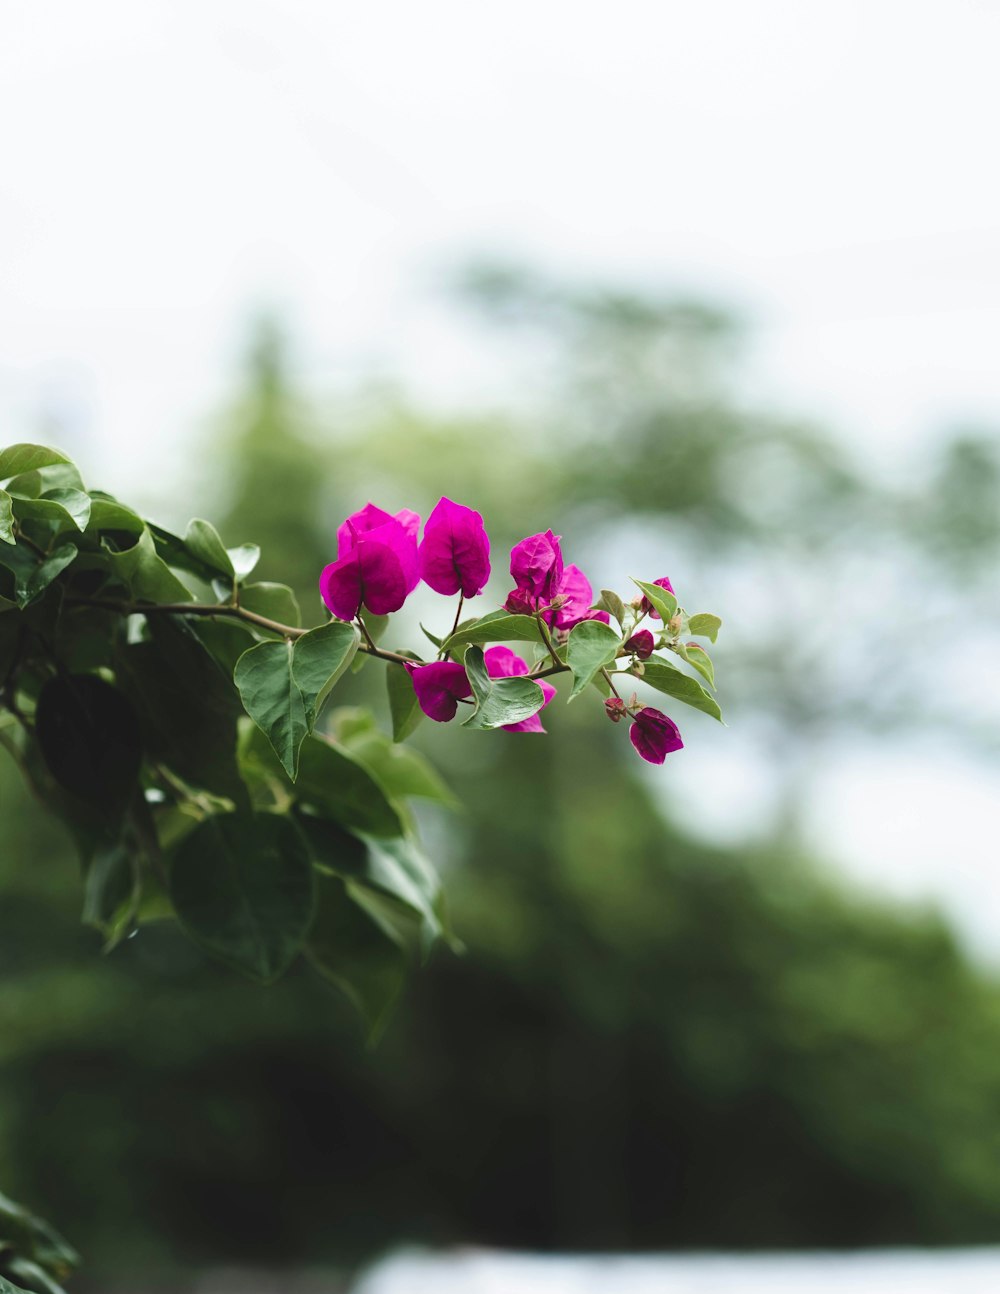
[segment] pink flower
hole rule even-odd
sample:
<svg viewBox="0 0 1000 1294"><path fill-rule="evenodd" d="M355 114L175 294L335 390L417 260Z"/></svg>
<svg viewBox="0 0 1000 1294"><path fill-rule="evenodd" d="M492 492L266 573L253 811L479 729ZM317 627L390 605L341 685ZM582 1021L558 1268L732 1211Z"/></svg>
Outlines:
<svg viewBox="0 0 1000 1294"><path fill-rule="evenodd" d="M411 677L419 706L428 717L437 722L447 722L455 717L459 700L471 697L472 690L463 665L448 661L441 661L424 665L408 664L404 666Z"/></svg>
<svg viewBox="0 0 1000 1294"><path fill-rule="evenodd" d="M584 619L599 619L609 624L608 612L592 610L593 594L591 585L581 570L575 565L564 566L560 538L549 531L523 539L512 550L510 568L516 587L508 596L504 609L514 614L532 615L540 612L546 623L558 630L568 630Z"/></svg>
<svg viewBox="0 0 1000 1294"><path fill-rule="evenodd" d="M407 663L405 667L412 680L420 708L429 717L438 722L448 722L456 716L459 701L472 696L472 689L463 666L448 660L422 665ZM493 646L483 654L488 675L492 678L523 676L530 672L526 662L507 647ZM544 732L539 716L536 714L518 723L503 726L505 730L515 732ZM543 707L549 704L555 695L555 688L544 680L537 680L545 697Z"/></svg>
<svg viewBox="0 0 1000 1294"><path fill-rule="evenodd" d="M661 712L651 707L644 707L635 714L629 733L632 744L640 756L649 763L662 764L668 754L682 748L684 744L676 724L668 717Z"/></svg>
<svg viewBox="0 0 1000 1294"><path fill-rule="evenodd" d="M529 673L527 662L505 646L494 646L485 651L484 656L487 672L491 678L523 676ZM513 732L544 733L545 730L541 723L540 714L536 713L525 720L512 724L503 725L504 730ZM544 695L543 709L551 702L557 690L545 680L536 680Z"/></svg>
<svg viewBox="0 0 1000 1294"><path fill-rule="evenodd" d="M338 560L324 568L320 578L320 594L332 614L343 620L354 620L363 605L374 614L384 615L399 609L419 580L416 532L420 521L418 514L404 509L394 517L370 503L349 518L338 528Z"/></svg>
<svg viewBox="0 0 1000 1294"><path fill-rule="evenodd" d="M419 552L420 575L431 588L442 595L452 595L460 591L467 598L479 595L487 583L490 573L490 545L481 514L469 508L442 497L428 518Z"/></svg>
<svg viewBox="0 0 1000 1294"><path fill-rule="evenodd" d="M536 605L547 605L557 595L563 574L563 561L559 537L548 531L521 540L511 551L510 571L518 591L531 597Z"/></svg>

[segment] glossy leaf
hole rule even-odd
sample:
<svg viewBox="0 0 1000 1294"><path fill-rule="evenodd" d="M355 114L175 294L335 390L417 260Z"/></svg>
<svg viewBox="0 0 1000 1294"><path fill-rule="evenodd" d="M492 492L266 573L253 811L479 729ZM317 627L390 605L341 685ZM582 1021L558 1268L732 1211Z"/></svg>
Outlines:
<svg viewBox="0 0 1000 1294"><path fill-rule="evenodd" d="M465 656L465 667L476 702L476 710L462 725L474 729L494 729L529 718L542 708L545 698L538 684L523 676L506 677L493 679L488 675L481 646L470 646Z"/></svg>
<svg viewBox="0 0 1000 1294"><path fill-rule="evenodd" d="M76 559L79 551L74 544L65 542L43 559L22 544L0 547L0 564L12 573L14 600L20 609L24 609L39 599L62 571Z"/></svg>
<svg viewBox="0 0 1000 1294"><path fill-rule="evenodd" d="M286 970L302 946L315 910L315 874L305 841L294 822L284 814L234 813L208 817L180 842L170 866L170 896L182 925L209 952L259 981L270 982Z"/></svg>
<svg viewBox="0 0 1000 1294"><path fill-rule="evenodd" d="M354 626L340 621L332 621L292 641L275 641L258 644L240 657L233 674L246 711L268 738L288 776L294 781L298 770L299 749L306 735L311 732L323 698L349 665L358 647L359 635Z"/></svg>
<svg viewBox="0 0 1000 1294"><path fill-rule="evenodd" d="M379 783L362 762L345 750L315 735L306 738L301 748L299 770L294 790L298 798L350 829L377 837L393 837L403 834L403 826L398 813Z"/></svg>
<svg viewBox="0 0 1000 1294"><path fill-rule="evenodd" d="M13 514L11 496L4 490L0 490L0 541L13 545L16 541L13 529Z"/></svg>
<svg viewBox="0 0 1000 1294"><path fill-rule="evenodd" d="M651 659L645 662L642 681L670 696L721 721L721 711L716 701L697 681L668 663L657 659Z"/></svg>
<svg viewBox="0 0 1000 1294"><path fill-rule="evenodd" d="M78 490L58 488L49 490L35 498L13 497L13 514L20 520L55 522L63 526L71 526L81 532L85 531L90 519L91 501L88 495Z"/></svg>
<svg viewBox="0 0 1000 1294"><path fill-rule="evenodd" d="M131 509L109 496L95 492L90 495L91 504L89 521L86 530L94 532L105 530L127 533L139 537L146 525L140 516Z"/></svg>
<svg viewBox="0 0 1000 1294"><path fill-rule="evenodd" d="M515 641L542 642L537 621L533 616L516 615L500 610L489 614L461 628L445 642L444 647L449 651L454 647L469 644L479 644Z"/></svg>
<svg viewBox="0 0 1000 1294"><path fill-rule="evenodd" d="M355 885L380 895L407 910L425 929L424 945L428 945L444 933L439 914L443 901L440 881L429 861L411 838L380 839L356 836L334 822L302 813L297 820L308 841L313 858L321 867L329 869Z"/></svg>
<svg viewBox="0 0 1000 1294"><path fill-rule="evenodd" d="M621 636L608 626L597 620L588 620L579 622L570 632L568 640L566 658L573 675L574 683L569 700L574 699L606 668L614 662L622 646Z"/></svg>
<svg viewBox="0 0 1000 1294"><path fill-rule="evenodd" d="M700 636L706 637L715 644L723 620L711 613L698 613L690 617L688 627L691 633Z"/></svg>
<svg viewBox="0 0 1000 1294"><path fill-rule="evenodd" d="M155 602L181 602L191 600L192 595L157 552L151 531L146 526L132 545L123 549L113 549L104 541L108 566L136 600Z"/></svg>
<svg viewBox="0 0 1000 1294"><path fill-rule="evenodd" d="M0 450L0 482L19 474L56 464L69 464L71 460L59 451L51 448L28 443L18 443Z"/></svg>
<svg viewBox="0 0 1000 1294"><path fill-rule="evenodd" d="M216 573L230 579L234 578L234 569L232 561L217 531L208 521L193 518L189 523L183 538L184 546L202 563Z"/></svg>
<svg viewBox="0 0 1000 1294"><path fill-rule="evenodd" d="M394 743L402 742L418 727L424 717L419 705L411 678L404 668L388 666L385 672Z"/></svg>
<svg viewBox="0 0 1000 1294"><path fill-rule="evenodd" d="M677 598L665 589L654 583L638 580L633 577L633 581L640 589L666 624L676 613L678 606Z"/></svg>
<svg viewBox="0 0 1000 1294"><path fill-rule="evenodd" d="M0 1275L0 1294L30 1294L23 1286L16 1286Z"/></svg>
<svg viewBox="0 0 1000 1294"><path fill-rule="evenodd" d="M369 1041L374 1042L384 1029L404 983L407 963L405 953L395 932L357 902L343 880L335 876L321 876L318 880L318 899L315 919L304 951L311 965L345 994L365 1019Z"/></svg>
<svg viewBox="0 0 1000 1294"><path fill-rule="evenodd" d="M244 580L255 568L260 560L261 552L259 545L251 543L246 543L226 550L235 578L240 581Z"/></svg>

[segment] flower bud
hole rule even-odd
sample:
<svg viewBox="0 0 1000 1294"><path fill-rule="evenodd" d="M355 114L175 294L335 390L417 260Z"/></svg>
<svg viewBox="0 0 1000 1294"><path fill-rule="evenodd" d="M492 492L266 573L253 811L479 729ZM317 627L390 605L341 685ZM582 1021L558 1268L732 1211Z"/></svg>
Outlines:
<svg viewBox="0 0 1000 1294"><path fill-rule="evenodd" d="M607 716L615 723L619 722L627 714L627 709L624 701L617 697L609 697L604 701L604 705Z"/></svg>
<svg viewBox="0 0 1000 1294"><path fill-rule="evenodd" d="M655 647L655 640L653 634L648 630L643 629L636 632L623 644L624 650L632 653L640 660L649 659Z"/></svg>

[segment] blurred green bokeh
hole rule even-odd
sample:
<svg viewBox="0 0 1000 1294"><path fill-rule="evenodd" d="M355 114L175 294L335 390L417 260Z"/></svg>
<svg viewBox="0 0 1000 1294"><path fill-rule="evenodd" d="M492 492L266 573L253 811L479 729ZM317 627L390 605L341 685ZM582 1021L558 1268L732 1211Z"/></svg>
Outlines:
<svg viewBox="0 0 1000 1294"><path fill-rule="evenodd" d="M91 1280L219 1264L353 1263L395 1243L464 1241L558 1249L961 1243L1000 1240L1000 985L970 963L941 919L850 895L804 848L797 828L803 772L822 743L947 726L948 740L992 753L997 731L929 690L912 657L914 579L987 633L996 629L988 582L1000 555L1000 470L995 439L965 431L902 487L869 479L820 431L739 408L729 379L739 331L723 313L694 304L561 287L494 265L467 276L464 300L542 359L516 413L440 418L384 393L320 412L292 384L280 329L263 324L212 451L220 489L196 504L233 544L251 538L264 546L260 577L293 583L308 617L321 618L315 583L341 517L367 500L426 511L442 492L481 509L491 530L498 591L510 542L550 525L563 533L569 558L602 575L669 575L728 618L718 657L733 728L754 731L779 795L752 845L706 846L673 822L659 789L597 706L561 708L546 739L481 739L425 725L417 738L442 768L468 811L425 824L447 878L465 957L440 956L414 981L378 1050L367 1051L349 1006L306 974L262 990L211 964L165 927L148 927L106 959L79 921L80 889L68 840L29 800L9 760L0 764L3 823L0 1042L0 1154L4 1189L50 1218L84 1252ZM337 703L384 705L378 667L369 666L337 692ZM893 575L875 612L855 575L875 555ZM680 716L690 745L708 740L708 721Z"/></svg>

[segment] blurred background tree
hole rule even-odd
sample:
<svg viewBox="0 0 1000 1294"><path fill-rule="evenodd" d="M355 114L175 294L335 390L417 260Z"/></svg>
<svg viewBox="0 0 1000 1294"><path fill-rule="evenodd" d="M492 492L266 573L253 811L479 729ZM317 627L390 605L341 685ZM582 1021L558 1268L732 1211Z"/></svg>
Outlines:
<svg viewBox="0 0 1000 1294"><path fill-rule="evenodd" d="M0 1043L0 1148L6 1189L52 1218L84 1251L92 1281L227 1262L247 1264L353 1263L393 1243L466 1241L547 1248L751 1247L997 1241L1000 1237L1000 985L969 961L940 917L853 895L802 843L798 813L817 749L881 730L926 734L946 711L912 642L943 608L995 633L987 605L1000 544L997 442L963 432L924 473L898 485L871 479L817 428L742 409L731 382L740 330L724 312L695 303L557 284L496 264L466 274L461 299L491 326L516 330L518 405L444 419L391 394L318 411L298 388L279 326L260 325L236 396L213 440L220 490L197 504L234 544L252 533L265 547L260 576L296 584L308 624L321 618L314 579L332 553L338 520L366 500L427 511L441 493L477 506L489 522L499 592L510 542L551 524L596 583L622 587L629 572L674 575L692 610L700 597L729 612L724 650L732 731L753 734L775 791L773 812L752 843L710 846L686 833L661 789L614 736L598 707L572 706L546 739L460 744L428 723L418 736L469 808L459 819L425 823L446 868L465 958L439 957L413 984L378 1051L366 1052L349 1006L304 975L260 990L205 962L168 929L147 928L106 960L76 922L79 894L69 845L29 802L12 765L0 765L0 794L18 837L0 862L5 903ZM996 748L996 722L948 694L950 738ZM384 706L375 670L354 677L352 702ZM690 746L718 740L694 717L684 723Z"/></svg>

